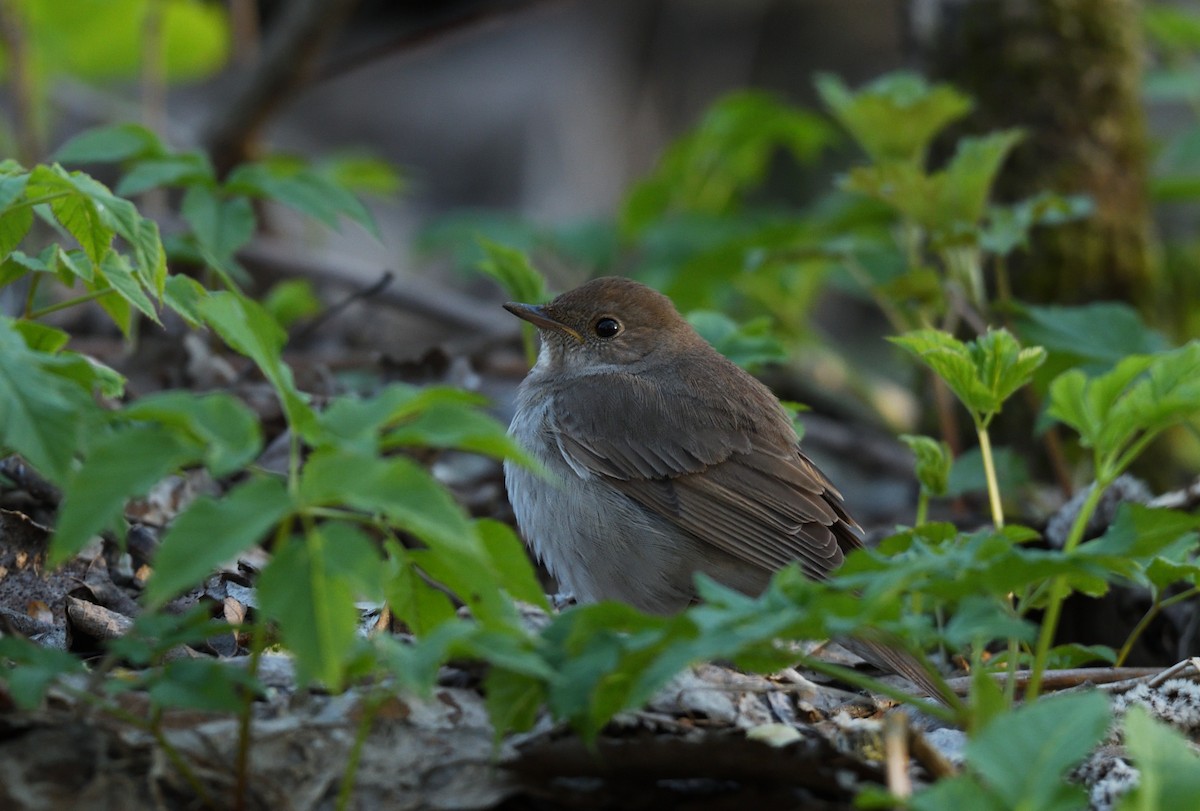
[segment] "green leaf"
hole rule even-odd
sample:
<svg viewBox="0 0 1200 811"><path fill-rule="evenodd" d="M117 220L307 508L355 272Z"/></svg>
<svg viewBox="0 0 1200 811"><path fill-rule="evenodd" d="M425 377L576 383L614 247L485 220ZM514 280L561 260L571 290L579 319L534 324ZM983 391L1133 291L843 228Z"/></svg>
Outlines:
<svg viewBox="0 0 1200 811"><path fill-rule="evenodd" d="M82 465L65 484L63 502L48 558L50 566L60 565L84 547L92 536L115 525L123 514L126 501L149 491L151 487L188 462L199 456L201 448L161 426L145 425L127 428L102 437L91 445Z"/></svg>
<svg viewBox="0 0 1200 811"><path fill-rule="evenodd" d="M1040 347L1023 348L1007 330L990 330L967 345L946 333L935 330L918 330L889 340L905 348L933 369L946 383L971 413L974 420L985 427L1000 409L1004 401L1031 379L1033 372L1045 361L1046 351Z"/></svg>
<svg viewBox="0 0 1200 811"><path fill-rule="evenodd" d="M33 222L33 208L25 206L7 210L0 214L0 258L5 258L15 250L31 229Z"/></svg>
<svg viewBox="0 0 1200 811"><path fill-rule="evenodd" d="M481 411L473 404L447 402L418 412L384 434L381 446L386 449L413 446L460 449L487 455L499 459L509 458L533 465L532 459L520 445L510 437L505 426Z"/></svg>
<svg viewBox="0 0 1200 811"><path fill-rule="evenodd" d="M1065 782L1066 772L1085 758L1106 732L1110 721L1108 700L1098 692L1081 694L1047 697L995 719L967 744L966 756L969 763L1008 808L1039 809L1058 809L1085 806L1082 787Z"/></svg>
<svg viewBox="0 0 1200 811"><path fill-rule="evenodd" d="M148 395L125 407L119 414L126 419L154 422L175 432L203 450L203 461L213 475L218 478L234 473L254 460L261 451L262 439L257 416L237 398L224 393L197 395L184 391L168 391Z"/></svg>
<svg viewBox="0 0 1200 811"><path fill-rule="evenodd" d="M387 541L388 565L384 581L385 596L394 615L406 624L411 631L420 636L425 636L441 625L456 619L456 609L446 592L427 581L422 575L408 552L393 541Z"/></svg>
<svg viewBox="0 0 1200 811"><path fill-rule="evenodd" d="M52 356L30 350L9 319L0 319L0 444L20 453L44 476L57 483L62 483L69 477L74 456L80 447L83 428L99 414L99 408L92 399L90 392L77 384L46 369L46 364L52 362Z"/></svg>
<svg viewBox="0 0 1200 811"><path fill-rule="evenodd" d="M89 129L73 137L55 151L54 160L63 163L110 163L151 156L158 157L166 154L166 148L154 132L139 124L128 123Z"/></svg>
<svg viewBox="0 0 1200 811"><path fill-rule="evenodd" d="M479 270L497 280L508 295L518 302L530 304L542 303L547 297L545 279L532 265L524 252L480 237L476 240L486 257L477 265Z"/></svg>
<svg viewBox="0 0 1200 811"><path fill-rule="evenodd" d="M1150 356L1132 356L1123 360L1107 373L1089 378L1081 370L1072 370L1059 376L1051 384L1047 415L1077 430L1083 444L1094 449L1097 460L1097 480L1107 484L1128 467L1146 442L1168 427L1196 418L1200 413L1200 342L1194 341L1178 349Z"/></svg>
<svg viewBox="0 0 1200 811"><path fill-rule="evenodd" d="M352 152L328 156L321 160L318 171L332 182L341 187L356 193L371 194L382 197L392 197L403 189L404 180L397 168L386 160L367 154Z"/></svg>
<svg viewBox="0 0 1200 811"><path fill-rule="evenodd" d="M1080 220L1091 215L1095 207L1091 199L1083 195L1061 196L1046 192L1010 205L993 205L988 208L985 225L979 235L980 246L989 253L1000 256L1007 256L1017 249L1029 247L1029 237L1034 227L1041 225L1053 225ZM1037 340L1023 336L1031 343L1042 343Z"/></svg>
<svg viewBox="0 0 1200 811"><path fill-rule="evenodd" d="M199 302L209 295L209 291L197 281L189 277L181 275L172 275L166 280L163 295L163 301L172 310L181 316L190 326L197 327L202 321L203 317L199 307Z"/></svg>
<svg viewBox="0 0 1200 811"><path fill-rule="evenodd" d="M524 544L508 525L489 519L482 519L475 522L478 532L489 559L492 571L500 584L513 598L530 603L547 611L551 610L544 591L537 577Z"/></svg>
<svg viewBox="0 0 1200 811"><path fill-rule="evenodd" d="M161 323L158 317L153 303L146 293L141 282L135 275L126 258L119 253L109 252L97 269L97 278L93 285L95 289L104 289L110 285L123 298L155 323Z"/></svg>
<svg viewBox="0 0 1200 811"><path fill-rule="evenodd" d="M1127 712L1124 723L1126 747L1139 772L1139 780L1129 793L1122 798L1118 806L1121 811L1158 811L1162 809L1194 808L1200 800L1200 759L1184 735L1153 718L1141 706L1134 706Z"/></svg>
<svg viewBox="0 0 1200 811"><path fill-rule="evenodd" d="M115 232L101 214L94 201L80 191L71 177L61 167L38 165L31 173L26 195L32 198L49 197L48 205L54 217L78 243L93 264L98 265L109 250Z"/></svg>
<svg viewBox="0 0 1200 811"><path fill-rule="evenodd" d="M798 163L810 163L835 140L835 133L826 121L809 111L790 106L762 91L741 91L724 96L707 111L697 126L667 149L652 173L630 191L621 215L621 230L632 237L643 233L655 223L678 216L701 214L722 217L734 213L747 193L762 184L779 153L786 152Z"/></svg>
<svg viewBox="0 0 1200 811"><path fill-rule="evenodd" d="M0 659L11 661L12 667L0 667L0 679L7 684L9 694L18 707L27 710L37 709L47 691L59 677L70 675L82 675L86 672L83 662L73 654L41 646L28 640L14 636L7 635L0 638Z"/></svg>
<svg viewBox="0 0 1200 811"><path fill-rule="evenodd" d="M281 359L282 348L286 339L286 334L263 308L255 302L232 292L220 291L196 302L196 307L206 322L232 349L252 359L275 389L291 427L302 437L311 437L316 427L316 418L311 408L294 384L291 371Z"/></svg>
<svg viewBox="0 0 1200 811"><path fill-rule="evenodd" d="M74 0L69 3L32 3L25 8L26 22L31 39L39 44L42 59L38 62L54 76L65 73L76 79L111 81L115 79L133 80L140 76L146 34L145 23L150 0ZM229 50L230 28L227 12L220 6L194 0L161 0L156 8L161 14L161 41L165 79L172 81L203 78L222 66Z"/></svg>
<svg viewBox="0 0 1200 811"><path fill-rule="evenodd" d="M150 189L165 186L190 186L198 184L209 186L215 182L215 173L206 155L198 152L190 152L138 161L121 179L115 190L117 194L125 196L134 196Z"/></svg>
<svg viewBox="0 0 1200 811"><path fill-rule="evenodd" d="M242 164L232 172L226 182L226 188L232 192L270 199L290 207L319 221L331 228L337 228L342 215L356 222L374 236L379 237L378 227L370 213L352 193L335 182L307 168L294 159L280 157L265 162Z"/></svg>
<svg viewBox="0 0 1200 811"><path fill-rule="evenodd" d="M483 684L486 705L497 739L510 732L528 731L537 720L538 714L545 701L546 687L542 680L523 674L493 667L488 670Z"/></svg>
<svg viewBox="0 0 1200 811"><path fill-rule="evenodd" d="M921 165L931 140L944 128L967 114L973 105L968 97L947 84L930 85L918 74L907 72L895 72L879 78L857 91L850 91L839 78L821 73L816 79L816 87L822 99L833 115L850 133L873 161L883 163L896 161Z"/></svg>
<svg viewBox="0 0 1200 811"><path fill-rule="evenodd" d="M311 281L305 279L296 279L276 283L262 299L263 306L285 330L297 321L322 311L322 304L315 294Z"/></svg>
<svg viewBox="0 0 1200 811"><path fill-rule="evenodd" d="M976 446L964 451L951 465L944 495L954 497L970 493L981 493L987 490L986 476L980 449ZM1002 494L1014 494L1029 483L1032 479L1026 458L1009 447L993 447L993 462L999 489Z"/></svg>
<svg viewBox="0 0 1200 811"><path fill-rule="evenodd" d="M1052 353L1057 353L1097 365L1092 371L1105 371L1128 355L1157 353L1168 348L1167 340L1159 331L1149 328L1131 306L1117 302L1097 302L1078 306L1048 306L1022 305L1018 330L1024 341L1042 346Z"/></svg>
<svg viewBox="0 0 1200 811"><path fill-rule="evenodd" d="M256 543L290 512L293 506L283 484L274 479L257 478L238 485L218 500L206 497L198 499L177 517L163 538L154 560L155 572L146 585L145 598L148 607L157 608L182 590L199 582L214 568Z"/></svg>
<svg viewBox="0 0 1200 811"><path fill-rule="evenodd" d="M233 276L237 274L234 256L253 236L257 221L250 201L243 197L225 198L214 189L201 185L194 185L189 187L183 198L181 213L188 225L205 260L215 269L227 276Z"/></svg>
<svg viewBox="0 0 1200 811"><path fill-rule="evenodd" d="M944 442L926 436L902 435L898 438L908 447L915 457L915 472L922 488L932 496L946 495L951 465L953 461L949 446Z"/></svg>
<svg viewBox="0 0 1200 811"><path fill-rule="evenodd" d="M29 178L28 173L21 171L14 174L0 173L0 211L2 211L15 203L24 194Z"/></svg>
<svg viewBox="0 0 1200 811"><path fill-rule="evenodd" d="M765 364L780 363L788 358L780 339L772 332L771 320L765 317L739 324L721 312L707 310L697 310L687 313L687 320L706 341L728 358L744 368L752 370Z"/></svg>
<svg viewBox="0 0 1200 811"><path fill-rule="evenodd" d="M501 585L475 525L469 521L447 491L436 482L429 473L409 459L400 457L384 459L369 454L322 449L313 453L301 473L299 492L302 506L346 506L384 516L392 527L414 534L428 545L428 549L410 551L407 556L432 578L446 586L462 600L484 624L504 624L515 620L510 602L501 592Z"/></svg>
<svg viewBox="0 0 1200 811"><path fill-rule="evenodd" d="M197 710L202 712L235 713L244 708L246 690L257 692L262 688L250 675L247 669L236 666L227 661L208 659L177 659L165 663L160 671L149 673L150 679L146 691L153 703L159 707Z"/></svg>
<svg viewBox="0 0 1200 811"><path fill-rule="evenodd" d="M56 354L70 341L70 334L63 330L36 322L28 321L16 321L11 323L12 328L21 335L26 345L32 350L49 354Z"/></svg>
<svg viewBox="0 0 1200 811"><path fill-rule="evenodd" d="M336 572L331 564L329 543L320 528L313 528L302 538L293 538L279 549L259 578L257 590L264 612L278 623L284 642L296 655L299 682L303 684L315 679L336 691L342 686L344 669L355 644L358 615L350 579Z"/></svg>

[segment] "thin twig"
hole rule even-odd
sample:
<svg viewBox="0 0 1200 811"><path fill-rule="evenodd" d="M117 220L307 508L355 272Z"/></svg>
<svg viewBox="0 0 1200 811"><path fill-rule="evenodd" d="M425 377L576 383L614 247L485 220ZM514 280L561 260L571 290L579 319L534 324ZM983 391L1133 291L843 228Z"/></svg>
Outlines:
<svg viewBox="0 0 1200 811"><path fill-rule="evenodd" d="M384 271L376 281L366 288L353 292L326 308L301 329L292 336L292 342L298 342L309 337L330 320L344 310L355 301L369 299L377 295L390 285L394 278L394 274L390 271Z"/></svg>

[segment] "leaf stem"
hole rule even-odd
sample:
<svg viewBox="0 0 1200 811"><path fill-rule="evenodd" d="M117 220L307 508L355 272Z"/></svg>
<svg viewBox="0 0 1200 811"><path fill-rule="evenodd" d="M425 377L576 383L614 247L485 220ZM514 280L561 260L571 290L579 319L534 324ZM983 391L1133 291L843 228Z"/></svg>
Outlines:
<svg viewBox="0 0 1200 811"><path fill-rule="evenodd" d="M1025 693L1025 700L1030 701L1038 696L1048 656L1049 649L1054 638L1061 613L1062 605L1069 592L1062 577L1058 576L1051 581L1047 607L1041 626L1036 646L1034 659L1029 681ZM1098 479L1093 485L1075 518L1063 548L1064 553L1069 553L1075 549L1082 540L1089 521L1110 481Z"/></svg>
<svg viewBox="0 0 1200 811"><path fill-rule="evenodd" d="M35 311L29 312L27 308L26 320L34 320L65 309L98 299L116 292L116 288L106 288L102 290L98 290L64 301L53 304Z"/></svg>
<svg viewBox="0 0 1200 811"><path fill-rule="evenodd" d="M387 696L381 689L364 698L362 712L360 720L340 785L334 811L346 811L352 798L355 780L364 747L380 708Z"/></svg>
<svg viewBox="0 0 1200 811"><path fill-rule="evenodd" d="M1122 667L1131 651L1132 646L1153 620L1165 608L1200 594L1200 587L1194 587L1164 600L1155 602L1139 621L1122 646L1114 663L1114 667Z"/></svg>
<svg viewBox="0 0 1200 811"><path fill-rule="evenodd" d="M976 420L976 426L986 480L993 523L997 530L1004 528L1004 519L992 449L986 423L981 420Z"/></svg>

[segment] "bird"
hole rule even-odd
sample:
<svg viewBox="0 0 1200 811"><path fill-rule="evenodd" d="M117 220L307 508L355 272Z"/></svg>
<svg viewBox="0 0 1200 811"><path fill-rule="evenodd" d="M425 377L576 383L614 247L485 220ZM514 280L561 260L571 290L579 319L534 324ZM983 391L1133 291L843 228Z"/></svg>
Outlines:
<svg viewBox="0 0 1200 811"><path fill-rule="evenodd" d="M844 562L846 554L863 546L860 526L848 513L841 493L801 449L789 414L769 388L709 345L680 314L668 297L632 279L602 276L542 304L508 302L507 311L539 328L540 346L536 362L518 389L509 435L542 466L541 472L512 460L504 462L506 488L522 537L562 588L582 603L616 599L648 613L674 614L696 601L695 576L699 574L748 595L760 595L776 571L795 562L812 579L825 579ZM909 653L872 641L854 640L848 647L878 665L905 675L932 696L943 697L942 689Z"/></svg>

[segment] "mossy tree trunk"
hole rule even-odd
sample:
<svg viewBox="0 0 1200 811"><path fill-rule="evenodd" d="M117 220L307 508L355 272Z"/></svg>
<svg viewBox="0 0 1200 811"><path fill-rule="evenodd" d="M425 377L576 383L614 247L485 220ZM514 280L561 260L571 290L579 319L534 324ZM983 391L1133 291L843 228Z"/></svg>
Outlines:
<svg viewBox="0 0 1200 811"><path fill-rule="evenodd" d="M1014 265L1014 284L1018 297L1033 301L1068 303L1108 298L1147 304L1155 275L1147 178L1147 149L1144 113L1140 97L1142 45L1138 0L916 0L912 6L914 18L926 21L923 41L927 62L935 77L950 81L976 98L978 107L967 125L975 132L1020 125L1028 138L1013 154L1001 175L1000 199L1012 201L1046 190L1090 195L1095 204L1095 215L1086 221L1038 231L1033 250Z"/></svg>

